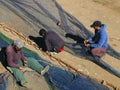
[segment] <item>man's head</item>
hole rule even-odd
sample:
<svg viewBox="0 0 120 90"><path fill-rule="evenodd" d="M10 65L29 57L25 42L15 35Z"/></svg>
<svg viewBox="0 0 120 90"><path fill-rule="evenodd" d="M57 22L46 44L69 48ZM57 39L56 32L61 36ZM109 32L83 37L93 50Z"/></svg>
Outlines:
<svg viewBox="0 0 120 90"><path fill-rule="evenodd" d="M42 29L39 31L39 35L43 37L45 37L45 36L47 32L46 30Z"/></svg>
<svg viewBox="0 0 120 90"><path fill-rule="evenodd" d="M19 40L14 40L13 44L15 51L20 51L23 46L21 44Z"/></svg>
<svg viewBox="0 0 120 90"><path fill-rule="evenodd" d="M92 25L89 26L93 28L96 30L100 30L102 24L101 21L94 21Z"/></svg>

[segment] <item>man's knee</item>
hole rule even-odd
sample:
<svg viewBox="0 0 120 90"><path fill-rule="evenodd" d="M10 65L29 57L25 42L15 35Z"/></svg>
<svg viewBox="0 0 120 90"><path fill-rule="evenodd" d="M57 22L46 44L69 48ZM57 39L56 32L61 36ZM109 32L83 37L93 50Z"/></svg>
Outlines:
<svg viewBox="0 0 120 90"><path fill-rule="evenodd" d="M17 68L11 68L12 71L14 75L20 75L24 73L19 69Z"/></svg>
<svg viewBox="0 0 120 90"><path fill-rule="evenodd" d="M105 55L106 51L106 49L104 48L95 48L91 50L91 53L94 55L101 57L104 55Z"/></svg>
<svg viewBox="0 0 120 90"><path fill-rule="evenodd" d="M38 62L38 61L31 57L29 58L27 58L28 64L32 64Z"/></svg>

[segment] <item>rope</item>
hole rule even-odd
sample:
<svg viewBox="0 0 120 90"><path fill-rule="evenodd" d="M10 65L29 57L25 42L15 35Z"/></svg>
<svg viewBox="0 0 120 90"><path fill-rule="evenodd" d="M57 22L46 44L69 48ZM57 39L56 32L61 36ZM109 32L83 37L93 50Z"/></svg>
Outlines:
<svg viewBox="0 0 120 90"><path fill-rule="evenodd" d="M55 61L56 61L56 57L55 59L50 53L46 52L46 55L49 56L50 60ZM59 64L60 66L61 64L61 68L62 66L65 70L66 66L65 68L66 65L63 65L63 64L60 60L59 58L57 61Z"/></svg>
<svg viewBox="0 0 120 90"><path fill-rule="evenodd" d="M119 88L108 82L107 81L98 79L92 76L90 76L80 71L74 67L70 65L58 58L47 53L46 53L50 58L51 60L55 59L54 60L58 61L58 63L64 67L67 66L65 67L69 67L68 68L73 70L78 73L84 76L92 79L102 84L106 84L104 85L109 86L111 87L115 90L120 90L120 86ZM26 37L20 32L19 32L16 30L10 28L10 27L3 23L0 23L0 28L4 28L2 29L7 32L11 32L12 34L16 35L20 38L26 42L30 45L31 45L36 49L42 51L35 42L34 42ZM49 64L48 62L47 64ZM64 66L62 65L66 65Z"/></svg>

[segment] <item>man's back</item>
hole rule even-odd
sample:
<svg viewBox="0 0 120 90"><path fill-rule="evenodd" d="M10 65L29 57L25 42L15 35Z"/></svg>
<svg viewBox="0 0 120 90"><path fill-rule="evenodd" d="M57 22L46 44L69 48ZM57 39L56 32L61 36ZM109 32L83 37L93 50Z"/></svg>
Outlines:
<svg viewBox="0 0 120 90"><path fill-rule="evenodd" d="M49 51L52 44L52 46L53 46L58 50L64 46L64 41L59 37L61 36L57 35L58 34L52 31L48 31L46 34L45 39L46 46ZM51 45L50 46L50 44L51 44Z"/></svg>

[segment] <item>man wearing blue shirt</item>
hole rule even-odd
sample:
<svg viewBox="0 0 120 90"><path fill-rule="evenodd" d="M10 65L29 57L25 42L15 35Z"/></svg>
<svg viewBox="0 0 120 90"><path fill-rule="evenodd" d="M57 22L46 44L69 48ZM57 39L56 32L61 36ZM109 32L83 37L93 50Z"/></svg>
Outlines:
<svg viewBox="0 0 120 90"><path fill-rule="evenodd" d="M91 28L94 28L95 32L95 34L92 38L91 36L90 38L85 40L84 42L85 46L90 47L90 52L94 55L100 57L102 57L106 52L106 50L108 46L108 36L106 30L106 25L101 23L100 21L96 21L92 23L94 24L91 25Z"/></svg>

